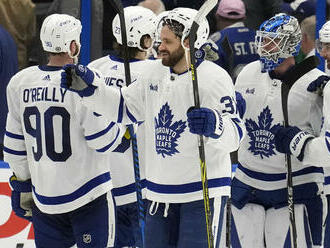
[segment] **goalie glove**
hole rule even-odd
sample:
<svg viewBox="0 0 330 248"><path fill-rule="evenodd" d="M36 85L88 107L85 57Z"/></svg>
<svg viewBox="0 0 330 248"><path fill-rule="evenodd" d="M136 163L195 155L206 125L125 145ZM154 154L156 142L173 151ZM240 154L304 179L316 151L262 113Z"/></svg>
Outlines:
<svg viewBox="0 0 330 248"><path fill-rule="evenodd" d="M12 208L16 215L29 221L32 221L32 208L34 204L34 202L32 196L32 186L31 181L30 179L25 181L19 181L15 175L12 175L9 180L10 186L12 187L11 202Z"/></svg>
<svg viewBox="0 0 330 248"><path fill-rule="evenodd" d="M92 96L90 95L94 94L94 90L98 87L95 85L97 81L101 79L100 75L98 73L91 70L87 67L82 65L68 64L63 67L64 71L64 72L61 73L61 87L76 92L82 97Z"/></svg>
<svg viewBox="0 0 330 248"><path fill-rule="evenodd" d="M221 114L214 110L206 108L197 108L193 107L188 109L187 114L188 120L187 118L189 128L191 133L200 135L204 135L205 137L218 138L220 137L223 131L223 123L222 119Z"/></svg>
<svg viewBox="0 0 330 248"><path fill-rule="evenodd" d="M323 90L326 85L328 82L330 78L329 76L323 75L321 76L320 76L315 80L310 83L307 89L307 91L315 93L321 96L323 96Z"/></svg>
<svg viewBox="0 0 330 248"><path fill-rule="evenodd" d="M307 132L308 131L303 131L297 127L286 127L288 128L281 127L277 127L274 132L275 138L275 144L277 151L281 152L282 153L292 154L293 156L297 157L299 161L302 161L304 156L304 150L306 145L314 136Z"/></svg>

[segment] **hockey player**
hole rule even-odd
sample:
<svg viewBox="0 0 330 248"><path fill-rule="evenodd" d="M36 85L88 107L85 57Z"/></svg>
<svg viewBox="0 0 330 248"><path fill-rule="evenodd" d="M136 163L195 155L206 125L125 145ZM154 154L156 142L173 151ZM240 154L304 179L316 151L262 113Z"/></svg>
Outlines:
<svg viewBox="0 0 330 248"><path fill-rule="evenodd" d="M110 154L111 158L110 166L112 175L112 182L114 187L113 192L116 204L116 229L117 227L115 247L126 247L130 246L143 247L141 237L141 233L138 220L139 214L137 210L136 194L132 150L130 144L130 140L126 138L129 134L128 131L123 139L123 143L115 150L116 152ZM132 82L136 81L135 74L145 68L143 60L147 59L152 43L155 31L154 20L156 17L151 10L138 6L131 6L124 8L127 37L130 67ZM89 68L94 68L101 72L105 78L106 85L118 88L121 88L126 85L124 65L124 49L122 42L119 15L117 14L113 20L112 26L113 34L117 41L118 45L117 56L113 55L109 55L96 60L89 64ZM144 164L144 147L145 127L143 123L137 128L140 177L145 187Z"/></svg>
<svg viewBox="0 0 330 248"><path fill-rule="evenodd" d="M222 219L225 201L230 192L231 170L229 153L237 148L244 133L241 122L236 112L235 93L230 76L221 68L212 62L206 61L201 62L197 68L201 103L202 109L190 109L194 105L193 98L192 80L189 70L189 40L187 39L192 21L198 11L187 8L178 8L170 11L164 21L161 33L161 44L158 49L163 59L149 62L137 77L137 81L128 87L123 87L120 91L112 87L105 87L103 80L99 80L94 72L86 67L81 70L76 66L70 64L66 67L73 67L80 78L73 80L71 86L66 74L62 78L62 86L71 90L81 92L81 87L95 91L93 95L83 97L82 103L97 112L122 123L135 123L139 121L144 121L146 126L146 170L148 209L146 218L145 247L179 247L202 248L208 246L204 209L198 150L198 138L193 133L201 134L207 137L205 143L208 183L212 217L215 209L221 211L216 220L215 215L212 223L215 231L215 243L219 248L220 238L220 231L223 225ZM208 36L208 26L206 18L201 24L197 32L196 48L200 47L206 40ZM107 107L110 101L112 106L118 106L116 110ZM219 196L219 204L214 205Z"/></svg>
<svg viewBox="0 0 330 248"><path fill-rule="evenodd" d="M318 108L319 96L306 92L309 83L324 73L317 69L317 61L313 55L296 66L293 56L300 50L301 33L297 19L285 14L278 14L262 24L256 35L256 43L260 60L249 64L242 70L237 79L235 89L242 94L246 102L246 111L243 118L248 134L239 149L238 154L239 164L232 185L232 191L233 215L237 232L232 239L236 247L264 247L264 240L267 247L289 247L290 243L289 224L289 214L287 204L287 194L285 156L275 150L275 142L274 135L276 130L283 122L283 116L281 96L281 84L294 83L291 89L288 100L289 123L297 125L312 132L319 132L321 124L319 118L314 121L311 111ZM314 163L303 165L296 159L292 159L293 181L294 188L295 218L297 230L297 239L298 247L320 247L322 243L322 225L324 220L322 191L324 178L322 168L316 167ZM238 241L241 246L237 246Z"/></svg>
<svg viewBox="0 0 330 248"><path fill-rule="evenodd" d="M317 80L313 81L307 89L308 91L323 95L323 115L324 121L321 135L317 137L307 129L302 130L296 126L285 128L278 128L275 139L276 141L276 149L281 152L289 153L296 157L305 164L314 164L318 166L324 166L325 172L329 171L330 163L330 110L328 102L330 98L330 85L328 84L329 76L320 76ZM330 21L329 21L323 25L319 32L319 38L317 41L317 47L320 54L323 58L327 60L327 65L329 68L330 48ZM329 178L325 177L325 186L324 191L327 197L328 205L328 216L326 221L326 225L324 239L324 248L330 248L330 225L329 212L330 200L328 186L329 188Z"/></svg>
<svg viewBox="0 0 330 248"><path fill-rule="evenodd" d="M80 40L81 26L80 21L71 16L63 14L54 14L47 17L43 22L40 33L40 38L44 49L49 55L49 63L44 66L32 66L17 73L10 81L7 92L8 106L9 112L6 126L5 143L5 159L9 164L14 174L9 180L12 187L12 205L14 212L19 216L33 221L36 247L71 247L76 243L78 247L113 247L114 239L115 222L114 203L111 192L112 185L109 169L109 157L103 153L115 148L119 144L124 131L116 124L98 116L81 104L79 95L75 94L60 87L60 82L62 67L68 63L76 63L80 48Z"/></svg>
<svg viewBox="0 0 330 248"><path fill-rule="evenodd" d="M219 30L210 36L210 39L214 41L218 47L219 59L214 62L225 69L232 77L234 81L239 73L246 64L259 59L254 43L255 35L255 31L244 26L243 19L244 21L246 11L244 3L242 0L221 0L216 13L216 17L218 21L218 26ZM223 43L228 39L228 45Z"/></svg>

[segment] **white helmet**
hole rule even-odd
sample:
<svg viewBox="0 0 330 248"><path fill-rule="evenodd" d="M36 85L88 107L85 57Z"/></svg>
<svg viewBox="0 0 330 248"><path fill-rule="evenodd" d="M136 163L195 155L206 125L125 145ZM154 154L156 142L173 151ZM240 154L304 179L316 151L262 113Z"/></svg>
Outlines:
<svg viewBox="0 0 330 248"><path fill-rule="evenodd" d="M126 26L127 40L127 46L132 47L136 47L142 50L148 50L141 47L141 40L142 36L146 35L150 35L150 36L154 41L155 27L154 21L157 16L149 9L139 6L131 6L124 8L125 22ZM118 13L113 20L112 25L113 34L115 37L118 43L122 45L121 28L120 21Z"/></svg>
<svg viewBox="0 0 330 248"><path fill-rule="evenodd" d="M154 22L156 27L155 36L155 40L156 42L160 42L160 34L162 27L162 26L164 19L166 19L167 16L170 11L164 11L162 12L156 16L155 20Z"/></svg>
<svg viewBox="0 0 330 248"><path fill-rule="evenodd" d="M165 19L166 24L171 26L171 20L175 21L182 25L183 26L183 30L177 30L175 31L176 35L180 36L181 38L181 44L184 48L183 42L189 35L192 24L195 17L198 12L197 10L189 8L183 8L179 7L181 8L176 8L170 11ZM201 22L201 23L197 31L197 38L194 45L196 49L198 49L207 41L209 34L210 31L208 22L206 18Z"/></svg>
<svg viewBox="0 0 330 248"><path fill-rule="evenodd" d="M327 21L322 27L319 31L319 37L316 41L316 47L319 53L321 52L322 48L322 43L330 43L330 21Z"/></svg>
<svg viewBox="0 0 330 248"><path fill-rule="evenodd" d="M55 53L67 52L71 58L77 57L79 53L80 49L80 35L82 27L79 20L69 15L63 14L53 14L45 18L42 25L40 33L40 37L44 51ZM79 49L78 53L73 56L70 50L70 45L72 41L75 41Z"/></svg>

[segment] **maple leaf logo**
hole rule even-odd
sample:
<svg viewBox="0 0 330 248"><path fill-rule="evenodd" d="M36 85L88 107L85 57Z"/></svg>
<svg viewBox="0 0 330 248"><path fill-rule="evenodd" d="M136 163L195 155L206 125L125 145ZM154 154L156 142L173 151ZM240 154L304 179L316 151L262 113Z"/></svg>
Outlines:
<svg viewBox="0 0 330 248"><path fill-rule="evenodd" d="M178 145L177 142L185 128L186 128L186 122L181 120L177 121L172 124L173 117L172 112L167 102L165 105L163 105L158 114L158 118L155 118L155 130L156 148L157 154L161 154L165 159L165 155L171 156L180 152L176 149Z"/></svg>
<svg viewBox="0 0 330 248"><path fill-rule="evenodd" d="M272 115L268 106L259 114L258 119L258 124L251 119L246 119L245 124L248 135L251 141L249 142L250 146L248 149L255 155L260 155L261 158L268 157L275 155L274 149L275 149L274 133L274 129L281 125L279 124L272 126L272 122L273 120Z"/></svg>

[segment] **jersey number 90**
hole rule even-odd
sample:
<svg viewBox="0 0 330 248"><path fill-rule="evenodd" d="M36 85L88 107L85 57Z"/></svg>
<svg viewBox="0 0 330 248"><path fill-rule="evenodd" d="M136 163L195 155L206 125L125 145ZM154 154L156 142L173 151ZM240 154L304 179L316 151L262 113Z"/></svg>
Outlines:
<svg viewBox="0 0 330 248"><path fill-rule="evenodd" d="M24 124L26 132L36 139L36 146L33 146L32 149L35 161L39 161L43 155L43 151L42 147L45 145L47 155L52 161L57 162L62 162L67 160L71 156L72 152L70 141L70 115L66 109L62 107L57 107L53 106L48 108L45 112L43 116L44 120L44 133L42 132L41 123L41 116L40 112L36 106L31 107L26 107L23 116L24 120ZM56 152L55 149L54 124L54 117L61 118L62 136L62 152ZM42 144L42 138L44 134L45 140L45 144ZM31 120L34 115L34 122L32 125Z"/></svg>

